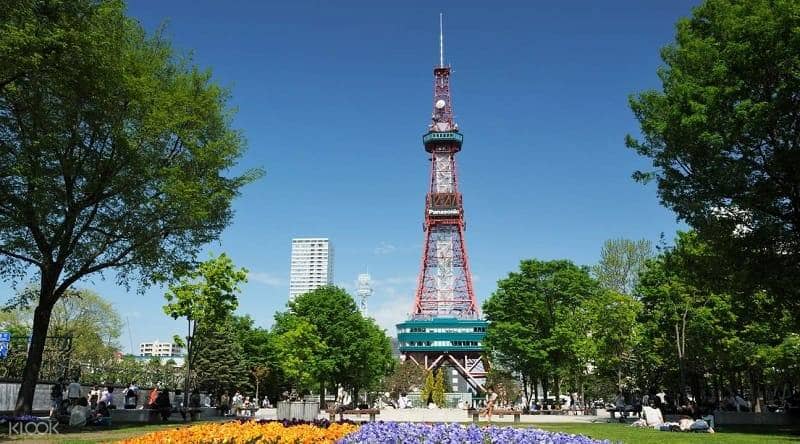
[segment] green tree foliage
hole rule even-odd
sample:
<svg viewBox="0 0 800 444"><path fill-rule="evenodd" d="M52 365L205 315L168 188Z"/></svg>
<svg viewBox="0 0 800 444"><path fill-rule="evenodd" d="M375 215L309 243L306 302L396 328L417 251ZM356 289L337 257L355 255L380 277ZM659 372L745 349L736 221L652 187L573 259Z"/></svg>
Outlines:
<svg viewBox="0 0 800 444"><path fill-rule="evenodd" d="M746 297L764 289L781 302L800 314L800 174L797 167L800 163L800 88L800 3L794 0L707 0L693 10L692 16L678 21L675 42L662 49L661 56L664 62L658 73L662 83L661 91L644 91L630 98L630 105L641 125L642 139L627 138L626 145L652 160L653 170L633 174L638 181L657 180L660 202L673 210L719 253L722 266L737 273L728 277L736 280Z"/></svg>
<svg viewBox="0 0 800 444"><path fill-rule="evenodd" d="M514 404L519 400L522 394L522 389L521 389L517 379L510 372L497 368L491 368L487 375L486 387L492 387L498 394L500 404Z"/></svg>
<svg viewBox="0 0 800 444"><path fill-rule="evenodd" d="M171 285L165 296L167 303L164 307L164 312L175 319L181 317L186 318L188 324L186 342L187 353L185 362L187 377L184 393L189 393L189 381L193 365L198 355L194 349L194 340L199 326L210 338L216 330L214 325L228 320L238 305L237 294L240 290L240 286L247 281L247 269L236 269L231 259L223 253L202 263L196 268L185 273L178 282Z"/></svg>
<svg viewBox="0 0 800 444"><path fill-rule="evenodd" d="M69 358L71 367L83 366L91 368L108 366L115 358L115 353L119 351L119 341L122 323L120 315L112 304L93 291L86 289L70 289L53 307L49 332L50 336L72 336L72 346ZM12 329L12 335L19 338L27 337L31 334L34 312L33 307L19 306L0 314L4 328Z"/></svg>
<svg viewBox="0 0 800 444"><path fill-rule="evenodd" d="M600 262L592 267L593 274L602 287L627 295L631 295L636 285L639 273L648 259L654 256L652 242L645 239L634 241L629 239L620 238L607 240L602 247Z"/></svg>
<svg viewBox="0 0 800 444"><path fill-rule="evenodd" d="M248 315L242 316L233 316L233 328L236 333L238 343L241 344L243 354L244 366L248 369L250 379L246 385L256 388L256 396L265 393L275 398L277 397L279 381L278 362L274 351L273 337L268 330L255 326L253 319ZM266 391L264 384L267 384ZM270 390L269 385L273 386Z"/></svg>
<svg viewBox="0 0 800 444"><path fill-rule="evenodd" d="M268 331L254 325L253 319L248 316L228 315L219 320L199 326L194 340L196 360L193 365L193 376L196 386L217 396L225 392L231 394L236 391L253 394L257 396L267 394L275 400L279 392L282 374L276 375L279 360L276 354L274 336Z"/></svg>
<svg viewBox="0 0 800 444"><path fill-rule="evenodd" d="M413 391L422 387L425 379L426 373L421 367L410 360L406 360L395 365L393 371L384 380L384 390L388 391L394 399L402 393L408 393Z"/></svg>
<svg viewBox="0 0 800 444"><path fill-rule="evenodd" d="M429 404L427 403L433 402L433 396L435 389L435 383L433 371L428 370L426 373L425 379L420 393L421 397L421 401L424 408Z"/></svg>
<svg viewBox="0 0 800 444"><path fill-rule="evenodd" d="M535 392L534 388L539 381L547 392L548 381L553 381L557 394L560 390L560 382L563 377L580 372L584 372L592 351L586 334L588 319L584 303L597 293L599 287L589 274L587 267L580 267L567 260L542 261L536 260L523 260L520 265L520 271L510 273L508 277L498 282L498 288L484 304L483 309L489 323L485 343L499 365L521 376L527 400Z"/></svg>
<svg viewBox="0 0 800 444"><path fill-rule="evenodd" d="M244 391L249 385L249 377L246 356L243 349L243 344L239 341L235 325L231 318L227 318L213 323L205 324L198 328L195 339L194 360L192 368L195 386L200 389L218 396L224 392L233 393L237 390Z"/></svg>
<svg viewBox="0 0 800 444"><path fill-rule="evenodd" d="M382 378L392 370L391 345L387 336L372 320L363 318L352 297L340 288L329 286L299 296L289 303L289 311L276 314L273 333L277 335L276 341L280 365L286 378L308 389L314 380L318 384L322 396L326 383L340 384L349 389L366 389L378 386Z"/></svg>
<svg viewBox="0 0 800 444"><path fill-rule="evenodd" d="M228 93L212 81L210 71L197 68L189 58L178 58L162 34L148 37L137 21L126 17L122 0L31 1L11 0L0 7L0 273L15 281L25 280L34 269L40 292L36 295L31 345L16 408L18 414L30 411L53 307L74 283L92 274L111 270L122 285L135 280L145 285L166 278L176 270L188 269L201 246L216 239L232 218L231 202L242 186L258 177L258 171L228 178L222 174L234 167L244 149L241 135L231 128L231 112L227 107Z"/></svg>
<svg viewBox="0 0 800 444"><path fill-rule="evenodd" d="M440 367L435 373L434 384L432 394L432 400L438 407L443 408L445 407L445 399L446 388L445 381L444 368Z"/></svg>
<svg viewBox="0 0 800 444"><path fill-rule="evenodd" d="M270 372L269 368L263 365L258 365L249 370L255 384L255 399L260 401L260 395L259 391L261 383L268 377Z"/></svg>
<svg viewBox="0 0 800 444"><path fill-rule="evenodd" d="M702 265L715 259L714 250L694 233L680 233L673 248L668 250L651 262L641 277L637 292L643 305L639 318L642 327L643 339L650 345L654 358L650 383L670 386L683 395L689 390L697 396L708 398L712 393L718 397L730 390L749 390L751 399L756 400L764 395L762 388L766 381L774 388L776 382L793 385L800 381L792 380L785 368L775 368L777 351L792 331L792 314L786 307L782 308L768 293L761 291L747 295L736 295L739 286L725 287L736 280L729 273L710 278ZM766 379L771 373L773 380Z"/></svg>
<svg viewBox="0 0 800 444"><path fill-rule="evenodd" d="M276 349L281 368L285 377L301 390L309 390L324 380L333 370L335 363L328 346L317 330L316 326L304 318L293 316L276 317Z"/></svg>
<svg viewBox="0 0 800 444"><path fill-rule="evenodd" d="M636 321L641 309L641 304L630 296L611 290L600 291L586 302L587 312L591 314L590 330L595 350L595 357L593 361L597 374L615 380L618 391L623 389L625 385L624 377L633 373L631 369L632 361L638 358L634 352L640 336L640 328Z"/></svg>

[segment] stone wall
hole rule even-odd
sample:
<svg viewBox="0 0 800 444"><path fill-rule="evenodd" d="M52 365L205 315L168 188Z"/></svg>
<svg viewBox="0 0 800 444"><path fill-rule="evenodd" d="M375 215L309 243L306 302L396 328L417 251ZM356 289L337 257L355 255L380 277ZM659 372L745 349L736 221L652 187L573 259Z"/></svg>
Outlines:
<svg viewBox="0 0 800 444"><path fill-rule="evenodd" d="M14 410L19 389L21 384L17 382L0 382L0 411L12 411ZM49 411L51 402L50 394L53 383L39 383L36 387L32 408L35 411ZM112 394L113 398L113 404L120 408L124 407L124 393L127 387L115 387ZM149 389L140 389L138 404L141 405L146 401L150 391ZM81 385L81 396L87 396L92 387L85 385Z"/></svg>

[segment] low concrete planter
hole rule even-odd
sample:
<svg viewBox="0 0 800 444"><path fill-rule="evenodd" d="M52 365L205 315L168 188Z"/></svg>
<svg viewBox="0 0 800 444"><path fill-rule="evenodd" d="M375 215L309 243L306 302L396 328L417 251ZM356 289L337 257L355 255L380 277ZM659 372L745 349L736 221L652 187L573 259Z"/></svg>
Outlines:
<svg viewBox="0 0 800 444"><path fill-rule="evenodd" d="M277 404L277 420L290 419L297 419L311 421L317 419L319 412L319 401L279 401Z"/></svg>
<svg viewBox="0 0 800 444"><path fill-rule="evenodd" d="M161 422L159 410L155 409L110 409L112 422L117 423L146 423ZM215 407L199 407L192 410L199 410L195 419L202 420L206 420L220 417L218 411ZM169 418L172 422L176 420L181 421L184 420L178 412L173 412ZM190 417L187 412L187 419Z"/></svg>

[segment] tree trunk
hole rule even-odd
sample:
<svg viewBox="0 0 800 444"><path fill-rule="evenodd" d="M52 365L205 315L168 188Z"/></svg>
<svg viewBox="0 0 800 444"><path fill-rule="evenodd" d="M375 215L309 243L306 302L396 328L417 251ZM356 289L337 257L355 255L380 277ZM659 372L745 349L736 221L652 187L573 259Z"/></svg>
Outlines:
<svg viewBox="0 0 800 444"><path fill-rule="evenodd" d="M755 370L751 370L750 372L751 393L752 399L751 407L753 412L757 413L761 413L761 408L759 388L759 382Z"/></svg>
<svg viewBox="0 0 800 444"><path fill-rule="evenodd" d="M522 380L523 394L525 398L525 405L527 408L530 404L530 402L529 389L527 381L527 377L523 374L522 376Z"/></svg>
<svg viewBox="0 0 800 444"><path fill-rule="evenodd" d="M326 408L325 401L325 384L324 377L320 382L320 402L319 407L322 411Z"/></svg>
<svg viewBox="0 0 800 444"><path fill-rule="evenodd" d="M547 404L548 394L548 384L547 377L545 376L541 379L542 383L543 399L543 404L545 405Z"/></svg>
<svg viewBox="0 0 800 444"><path fill-rule="evenodd" d="M554 376L554 378L553 382L555 386L556 392L555 400L556 404L560 409L561 403L561 398L560 400L561 390L561 381L560 377L556 376Z"/></svg>
<svg viewBox="0 0 800 444"><path fill-rule="evenodd" d="M38 379L52 311L52 305L43 305L41 302L43 300L42 293L47 290L40 290L40 303L34 311L34 316L32 330L31 340L23 373L22 382L18 394L15 410L15 415L27 415L31 413L33 400Z"/></svg>

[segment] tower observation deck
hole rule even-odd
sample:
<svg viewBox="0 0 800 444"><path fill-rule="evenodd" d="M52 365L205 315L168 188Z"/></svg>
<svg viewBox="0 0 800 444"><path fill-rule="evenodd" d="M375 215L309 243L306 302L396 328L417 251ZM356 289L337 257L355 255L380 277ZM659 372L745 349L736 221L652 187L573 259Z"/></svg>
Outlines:
<svg viewBox="0 0 800 444"><path fill-rule="evenodd" d="M400 350L403 359L409 359L429 371L444 366L453 368L476 393L483 391L488 364L482 355L486 324L480 317L474 292L464 235L466 228L462 197L459 191L455 155L462 149L463 137L454 121L450 88L451 67L444 65L442 37L440 32L440 64L434 68L433 111L428 131L423 135L422 142L431 162L429 188L425 199L424 226L425 240L423 245L422 262L410 320L397 325Z"/></svg>

